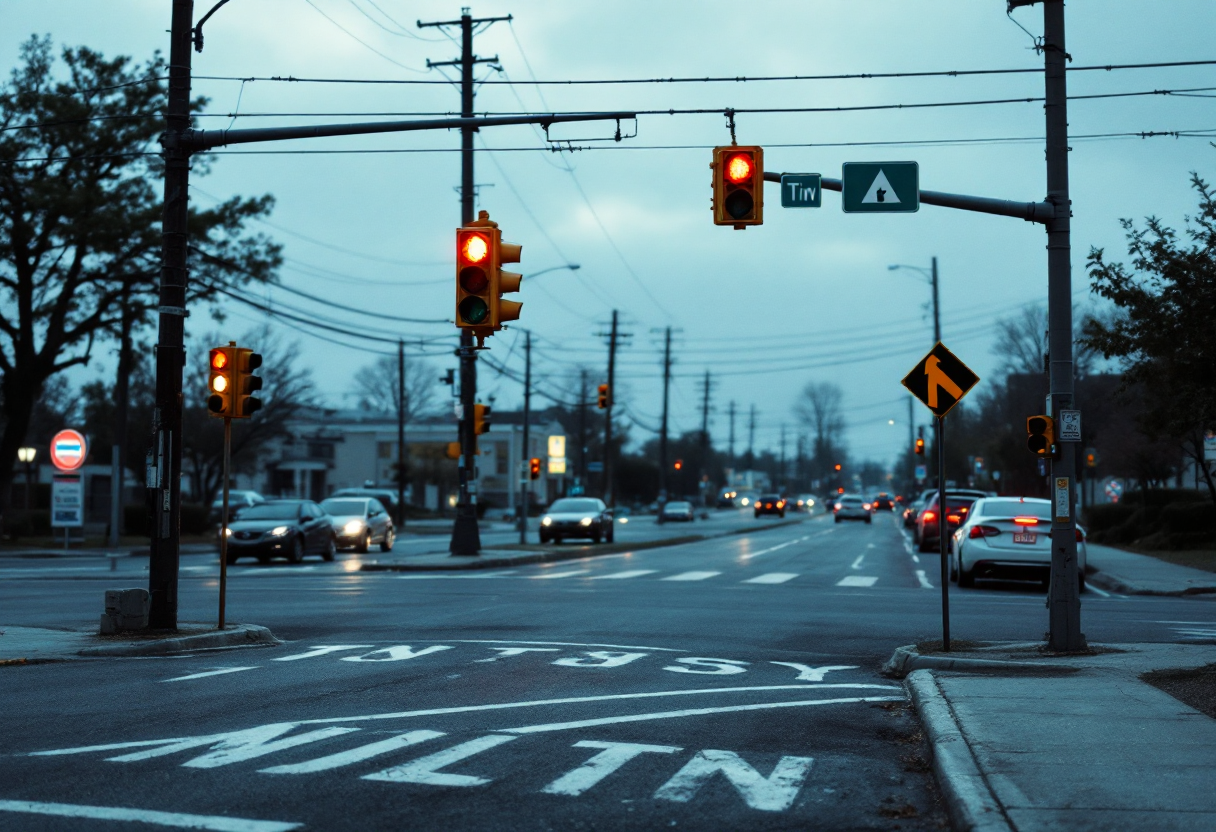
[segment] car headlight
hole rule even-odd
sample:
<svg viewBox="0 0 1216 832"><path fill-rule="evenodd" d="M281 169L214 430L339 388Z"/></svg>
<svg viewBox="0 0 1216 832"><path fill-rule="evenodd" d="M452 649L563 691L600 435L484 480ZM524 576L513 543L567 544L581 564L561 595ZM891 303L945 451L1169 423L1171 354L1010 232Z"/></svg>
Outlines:
<svg viewBox="0 0 1216 832"><path fill-rule="evenodd" d="M750 502L748 498L744 498L740 501L745 508L749 503Z"/></svg>
<svg viewBox="0 0 1216 832"><path fill-rule="evenodd" d="M807 506L810 507L815 505L815 501L813 500L807 500L806 503Z"/></svg>
<svg viewBox="0 0 1216 832"><path fill-rule="evenodd" d="M234 531L230 528L225 528L224 533L226 537L231 537Z"/></svg>
<svg viewBox="0 0 1216 832"><path fill-rule="evenodd" d="M585 526L590 526L593 521L593 517L585 517L580 520L580 525Z"/></svg>
<svg viewBox="0 0 1216 832"><path fill-rule="evenodd" d="M361 520L352 520L347 522L343 528L344 533L348 535L355 535L362 531L364 525Z"/></svg>
<svg viewBox="0 0 1216 832"><path fill-rule="evenodd" d="M269 536L282 536L287 534L290 530L288 526L280 526L274 528L269 532Z"/></svg>
<svg viewBox="0 0 1216 832"><path fill-rule="evenodd" d="M552 517L546 516L541 519L541 525L546 527L552 525Z"/></svg>
<svg viewBox="0 0 1216 832"><path fill-rule="evenodd" d="M621 519L620 517L618 522L622 524L626 524L628 522L628 518L626 517L622 517Z"/></svg>

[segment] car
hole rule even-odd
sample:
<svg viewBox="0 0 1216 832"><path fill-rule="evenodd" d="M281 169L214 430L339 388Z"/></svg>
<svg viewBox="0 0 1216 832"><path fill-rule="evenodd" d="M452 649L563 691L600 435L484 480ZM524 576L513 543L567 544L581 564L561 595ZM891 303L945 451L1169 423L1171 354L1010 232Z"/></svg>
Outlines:
<svg viewBox="0 0 1216 832"><path fill-rule="evenodd" d="M894 511L894 502L889 494L884 492L876 495L870 500L871 511Z"/></svg>
<svg viewBox="0 0 1216 832"><path fill-rule="evenodd" d="M840 494L833 505L834 522L838 523L845 519L855 519L862 520L869 525L872 521L871 506L861 496L848 494Z"/></svg>
<svg viewBox="0 0 1216 832"><path fill-rule="evenodd" d="M266 502L266 498L256 491L239 489L229 489L229 522L236 518L243 510ZM213 523L220 525L223 502L222 494L212 502L209 517Z"/></svg>
<svg viewBox="0 0 1216 832"><path fill-rule="evenodd" d="M976 500L966 520L954 534L954 555L951 561L952 578L962 587L973 587L977 578L1036 579L1046 583L1050 580L1052 503L1045 499L1022 497L992 497ZM1079 592L1085 590L1086 536L1084 529L1078 526L1076 531Z"/></svg>
<svg viewBox="0 0 1216 832"><path fill-rule="evenodd" d="M254 556L263 564L280 555L292 563L299 563L306 554L319 554L325 561L333 561L336 551L336 536L331 519L316 502L309 500L272 500L249 508L228 527L227 563L234 564L240 557Z"/></svg>
<svg viewBox="0 0 1216 832"><path fill-rule="evenodd" d="M763 494L754 501L754 517L758 518L763 515L770 514L775 514L783 518L785 514L786 502L784 498L777 494Z"/></svg>
<svg viewBox="0 0 1216 832"><path fill-rule="evenodd" d="M736 507L736 500L738 497L738 493L735 489L725 488L720 491L716 501L716 508L732 508Z"/></svg>
<svg viewBox="0 0 1216 832"><path fill-rule="evenodd" d="M394 489L370 487L350 487L339 489L330 494L328 498L345 498L349 497L362 498L373 498L379 501L392 514L396 514L398 492Z"/></svg>
<svg viewBox="0 0 1216 832"><path fill-rule="evenodd" d="M938 508L938 493L934 492L927 501L918 518L916 538L920 552L929 552L938 551L940 546L939 534L941 525ZM947 535L950 535L965 522L974 503L983 496L988 496L983 492L960 490L946 490L946 499Z"/></svg>
<svg viewBox="0 0 1216 832"><path fill-rule="evenodd" d="M540 520L539 538L541 543L553 542L558 543L567 538L588 538L594 543L613 541L613 514L603 501L597 498L578 497L557 499L547 510Z"/></svg>
<svg viewBox="0 0 1216 832"><path fill-rule="evenodd" d="M815 508L820 502L818 498L811 494L800 494L793 502L793 506L798 510L813 513Z"/></svg>
<svg viewBox="0 0 1216 832"><path fill-rule="evenodd" d="M395 528L389 513L376 498L330 497L319 505L331 518L338 548L352 548L361 554L367 553L374 542L379 545L382 552L392 551L395 538Z"/></svg>
<svg viewBox="0 0 1216 832"><path fill-rule="evenodd" d="M677 521L692 522L695 518L695 510L693 504L687 501L669 501L662 506L661 514L661 518L664 522L669 521Z"/></svg>

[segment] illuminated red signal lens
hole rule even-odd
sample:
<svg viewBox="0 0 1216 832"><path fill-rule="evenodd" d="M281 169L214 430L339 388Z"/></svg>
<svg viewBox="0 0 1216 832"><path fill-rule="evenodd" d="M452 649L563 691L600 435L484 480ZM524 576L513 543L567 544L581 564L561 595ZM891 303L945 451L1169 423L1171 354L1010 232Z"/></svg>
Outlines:
<svg viewBox="0 0 1216 832"><path fill-rule="evenodd" d="M744 182L751 178L754 170L754 164L750 155L741 153L732 156L727 160L725 168L725 176L728 181L736 184Z"/></svg>
<svg viewBox="0 0 1216 832"><path fill-rule="evenodd" d="M460 248L460 254L463 260L470 263L480 263L488 257L489 251L489 243L486 237L480 234L471 234L463 238Z"/></svg>
<svg viewBox="0 0 1216 832"><path fill-rule="evenodd" d="M216 369L224 369L228 363L228 357L226 353L221 351L217 351L212 354L211 362L212 367Z"/></svg>

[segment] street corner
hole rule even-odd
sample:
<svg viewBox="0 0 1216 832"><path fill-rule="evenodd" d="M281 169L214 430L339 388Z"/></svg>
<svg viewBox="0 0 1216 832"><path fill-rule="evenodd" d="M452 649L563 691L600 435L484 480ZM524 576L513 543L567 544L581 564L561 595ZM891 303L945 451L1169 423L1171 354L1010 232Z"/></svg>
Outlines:
<svg viewBox="0 0 1216 832"><path fill-rule="evenodd" d="M165 656L207 650L278 646L283 643L268 628L251 624L229 624L221 631L211 625L184 623L175 631L142 630L101 636L95 629L78 630L25 627L0 627L0 664L26 664L87 658Z"/></svg>

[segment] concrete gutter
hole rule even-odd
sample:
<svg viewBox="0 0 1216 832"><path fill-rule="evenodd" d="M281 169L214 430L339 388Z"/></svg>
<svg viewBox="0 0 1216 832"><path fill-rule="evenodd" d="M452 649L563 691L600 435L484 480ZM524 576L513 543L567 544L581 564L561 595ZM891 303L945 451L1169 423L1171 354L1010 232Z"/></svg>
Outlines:
<svg viewBox="0 0 1216 832"><path fill-rule="evenodd" d="M981 771L949 704L942 695L931 673L926 670L917 670L907 677L906 685L926 733L933 758L934 771L946 802L953 829L957 832L1013 832L1013 827Z"/></svg>
<svg viewBox="0 0 1216 832"><path fill-rule="evenodd" d="M202 624L184 624L175 632L130 632L114 636L100 636L95 628L87 630L61 630L12 626L0 627L0 665L14 665L71 660L81 658L163 656L200 651L275 646L283 644L268 628L250 624L229 625L222 631L215 630L213 626Z"/></svg>
<svg viewBox="0 0 1216 832"><path fill-rule="evenodd" d="M1213 586L1195 586L1177 589L1152 589L1131 583L1113 574L1087 568L1086 581L1098 587L1113 592L1126 595L1159 596L1178 597L1216 593L1216 575L1213 576Z"/></svg>
<svg viewBox="0 0 1216 832"><path fill-rule="evenodd" d="M881 672L885 675L894 678L904 678L918 670L951 670L961 672L988 672L999 671L1004 674L1070 674L1078 671L1079 667L1042 661L1028 662L998 659L984 659L944 654L921 655L913 644L896 649L891 657L884 665Z"/></svg>

